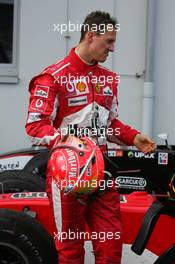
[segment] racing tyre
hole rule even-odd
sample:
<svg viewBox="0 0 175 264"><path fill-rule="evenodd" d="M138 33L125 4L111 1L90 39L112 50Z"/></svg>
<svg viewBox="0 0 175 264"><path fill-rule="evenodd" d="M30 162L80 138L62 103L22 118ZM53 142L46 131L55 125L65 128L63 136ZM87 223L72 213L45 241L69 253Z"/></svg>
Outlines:
<svg viewBox="0 0 175 264"><path fill-rule="evenodd" d="M33 176L39 176L43 178L44 179L46 179L46 172L48 159L50 155L50 151L49 150L45 150L44 152L38 154L31 159L26 165L23 170L25 172Z"/></svg>
<svg viewBox="0 0 175 264"><path fill-rule="evenodd" d="M3 264L50 264L48 263L57 264L58 262L57 257L57 253L55 248L53 239L51 237L46 231L43 226L34 219L22 212L19 212L6 209L0 209L0 263Z"/></svg>
<svg viewBox="0 0 175 264"><path fill-rule="evenodd" d="M24 191L29 192L27 191L37 192L41 192L45 191L45 180L41 177L40 176L36 177L32 176L25 171L21 170L11 170L7 171L4 171L0 173L0 193L24 192Z"/></svg>

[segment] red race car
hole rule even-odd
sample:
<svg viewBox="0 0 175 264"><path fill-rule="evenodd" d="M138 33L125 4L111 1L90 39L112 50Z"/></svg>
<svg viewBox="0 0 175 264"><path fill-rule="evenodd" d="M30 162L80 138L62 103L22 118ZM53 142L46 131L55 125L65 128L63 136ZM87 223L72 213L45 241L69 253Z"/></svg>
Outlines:
<svg viewBox="0 0 175 264"><path fill-rule="evenodd" d="M53 217L49 205L48 199L45 192L28 192L22 193L2 194L0 198L0 263L9 263L7 264L17 263L21 264L58 263L56 250L54 244L54 240L56 233ZM124 226L124 243L128 244L132 244L132 250L136 253L140 255L144 250L146 248L155 254L160 257L156 260L155 264L172 264L175 258L175 238L174 234L175 226L175 212L174 208L175 202L172 198L157 198L145 192L134 192L130 194L121 195L121 208Z"/></svg>
<svg viewBox="0 0 175 264"><path fill-rule="evenodd" d="M114 166L113 173L117 178L121 195L121 208L124 226L124 243L128 244L132 244L132 249L136 254L140 255L146 248L158 256L155 264L170 264L174 263L175 255L175 238L174 234L175 222L174 218L175 214L174 185L174 157L175 153L174 148L170 150L160 148L154 153L145 156L140 152L132 148L109 149L108 156L112 161L118 165L117 174ZM31 148L31 149L15 152L7 153L0 156L0 252L0 263L5 264L10 264L17 263L21 264L58 263L54 240L56 233L52 214L47 197L45 192L45 172L49 155L48 149L39 149ZM167 196L167 190L171 184L171 191ZM13 192L10 194L4 194L8 192Z"/></svg>

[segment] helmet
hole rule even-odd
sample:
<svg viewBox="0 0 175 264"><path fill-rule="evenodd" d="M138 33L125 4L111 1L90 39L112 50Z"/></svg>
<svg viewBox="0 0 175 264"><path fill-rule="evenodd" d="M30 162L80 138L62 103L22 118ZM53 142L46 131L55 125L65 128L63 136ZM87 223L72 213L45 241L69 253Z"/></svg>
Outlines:
<svg viewBox="0 0 175 264"><path fill-rule="evenodd" d="M87 137L82 137L81 139L71 135L64 137L61 141L57 143L55 147L52 149L51 156L48 163L49 169L51 172L52 178L54 182L60 190L64 191L64 194L72 194L76 196L88 195L94 192L99 186L100 181L104 179L104 163L103 156L100 149L93 140Z"/></svg>

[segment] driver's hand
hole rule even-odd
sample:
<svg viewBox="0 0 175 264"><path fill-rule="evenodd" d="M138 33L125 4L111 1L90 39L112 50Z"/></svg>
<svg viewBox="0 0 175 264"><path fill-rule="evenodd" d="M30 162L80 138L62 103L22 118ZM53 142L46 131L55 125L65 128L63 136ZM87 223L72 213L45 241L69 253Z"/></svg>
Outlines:
<svg viewBox="0 0 175 264"><path fill-rule="evenodd" d="M134 139L134 145L141 151L145 154L147 154L155 150L157 147L156 143L150 138L147 136L143 134L137 134Z"/></svg>

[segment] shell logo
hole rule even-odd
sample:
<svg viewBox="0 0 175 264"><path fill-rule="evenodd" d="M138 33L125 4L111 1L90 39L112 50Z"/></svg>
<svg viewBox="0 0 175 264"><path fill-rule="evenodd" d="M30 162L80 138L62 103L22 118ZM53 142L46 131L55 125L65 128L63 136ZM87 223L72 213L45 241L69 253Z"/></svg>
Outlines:
<svg viewBox="0 0 175 264"><path fill-rule="evenodd" d="M76 89L80 91L80 92L84 92L86 89L86 84L83 82L78 82L76 86Z"/></svg>

